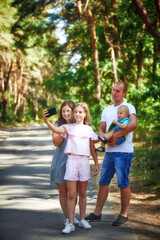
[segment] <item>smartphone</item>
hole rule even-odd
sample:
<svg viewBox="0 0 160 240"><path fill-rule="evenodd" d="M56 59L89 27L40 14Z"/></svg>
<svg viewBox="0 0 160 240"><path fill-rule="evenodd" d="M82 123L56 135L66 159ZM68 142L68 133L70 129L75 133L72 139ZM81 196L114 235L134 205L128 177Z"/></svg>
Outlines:
<svg viewBox="0 0 160 240"><path fill-rule="evenodd" d="M55 107L52 108L47 110L48 112L48 116L46 117L49 117L55 115L57 112Z"/></svg>

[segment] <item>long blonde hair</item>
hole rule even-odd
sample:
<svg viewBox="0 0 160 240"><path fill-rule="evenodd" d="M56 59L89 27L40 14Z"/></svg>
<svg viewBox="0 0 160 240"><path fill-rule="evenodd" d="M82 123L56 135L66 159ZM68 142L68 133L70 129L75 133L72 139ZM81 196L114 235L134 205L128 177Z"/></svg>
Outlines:
<svg viewBox="0 0 160 240"><path fill-rule="evenodd" d="M86 115L85 119L84 117L84 122L82 122L86 125L89 125L90 119L90 115L88 105L84 102L79 102L79 103L75 105L73 112L73 115L75 110L75 109L80 106L81 107L82 107Z"/></svg>

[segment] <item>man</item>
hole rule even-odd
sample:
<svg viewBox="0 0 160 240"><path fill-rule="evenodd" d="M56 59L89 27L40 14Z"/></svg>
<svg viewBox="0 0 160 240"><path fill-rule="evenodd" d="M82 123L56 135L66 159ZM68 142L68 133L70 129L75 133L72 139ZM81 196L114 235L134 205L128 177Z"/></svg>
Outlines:
<svg viewBox="0 0 160 240"><path fill-rule="evenodd" d="M132 144L133 131L137 126L136 111L133 105L123 101L126 94L127 88L126 84L122 81L120 82L116 82L113 87L112 92L112 98L115 103L105 108L102 113L99 134L100 136L104 136L110 125L114 119L117 119L117 108L121 105L126 105L129 109L129 117L130 121L127 128L118 131L114 133L112 137L107 143L107 148L105 156L103 160L99 183L99 188L97 198L96 206L94 212L87 216L86 219L92 221L96 220L101 219L101 215L103 207L108 197L109 185L116 171L117 177L118 187L120 188L121 198L121 210L119 215L116 220L111 224L114 226L118 226L128 221L128 217L127 214L129 206L131 195L129 184L129 176L131 164L133 156L133 142ZM126 141L120 145L116 145L116 140L122 136L126 136Z"/></svg>

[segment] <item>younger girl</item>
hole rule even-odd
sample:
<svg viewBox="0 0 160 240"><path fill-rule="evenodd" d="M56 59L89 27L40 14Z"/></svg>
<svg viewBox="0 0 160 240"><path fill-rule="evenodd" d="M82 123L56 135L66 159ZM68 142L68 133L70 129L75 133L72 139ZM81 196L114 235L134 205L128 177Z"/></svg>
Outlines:
<svg viewBox="0 0 160 240"><path fill-rule="evenodd" d="M99 172L98 162L93 140L98 140L97 135L95 134L90 126L88 126L90 118L89 111L88 107L86 103L78 103L75 107L73 111L74 118L76 122L72 124L67 125L65 124L60 127L53 126L48 120L44 111L44 119L49 128L54 132L62 134L67 137L67 142L65 152L68 156L66 167L66 170L64 178L67 182L68 193L67 210L68 214L69 222L62 231L62 233L69 233L75 230L74 221L75 206L75 202L77 194L77 182L79 183L78 187L79 195L80 219L79 226L89 230L92 226L85 220L86 202L86 192L88 181L90 177L90 167L89 163L90 149L95 162L95 166L94 173L96 176Z"/></svg>

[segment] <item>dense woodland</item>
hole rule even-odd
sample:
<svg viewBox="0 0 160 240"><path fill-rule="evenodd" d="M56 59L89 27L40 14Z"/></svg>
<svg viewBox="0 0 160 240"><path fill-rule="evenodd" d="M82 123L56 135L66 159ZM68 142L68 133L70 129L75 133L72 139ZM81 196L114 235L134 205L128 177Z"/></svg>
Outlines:
<svg viewBox="0 0 160 240"><path fill-rule="evenodd" d="M127 101L131 102L136 107L138 122L138 127L134 133L135 149L135 172L145 179L147 183L160 185L160 150L159 146L160 138L160 44L160 0L74 0L70 1L42 0L0 0L0 122L2 126L10 124L42 121L42 110L55 106L58 110L63 100L72 100L76 103L83 100L88 103L91 115L91 124L98 133L101 113L103 108L111 103L111 89L114 82L122 80L128 83ZM58 39L57 30L64 32L65 38Z"/></svg>

